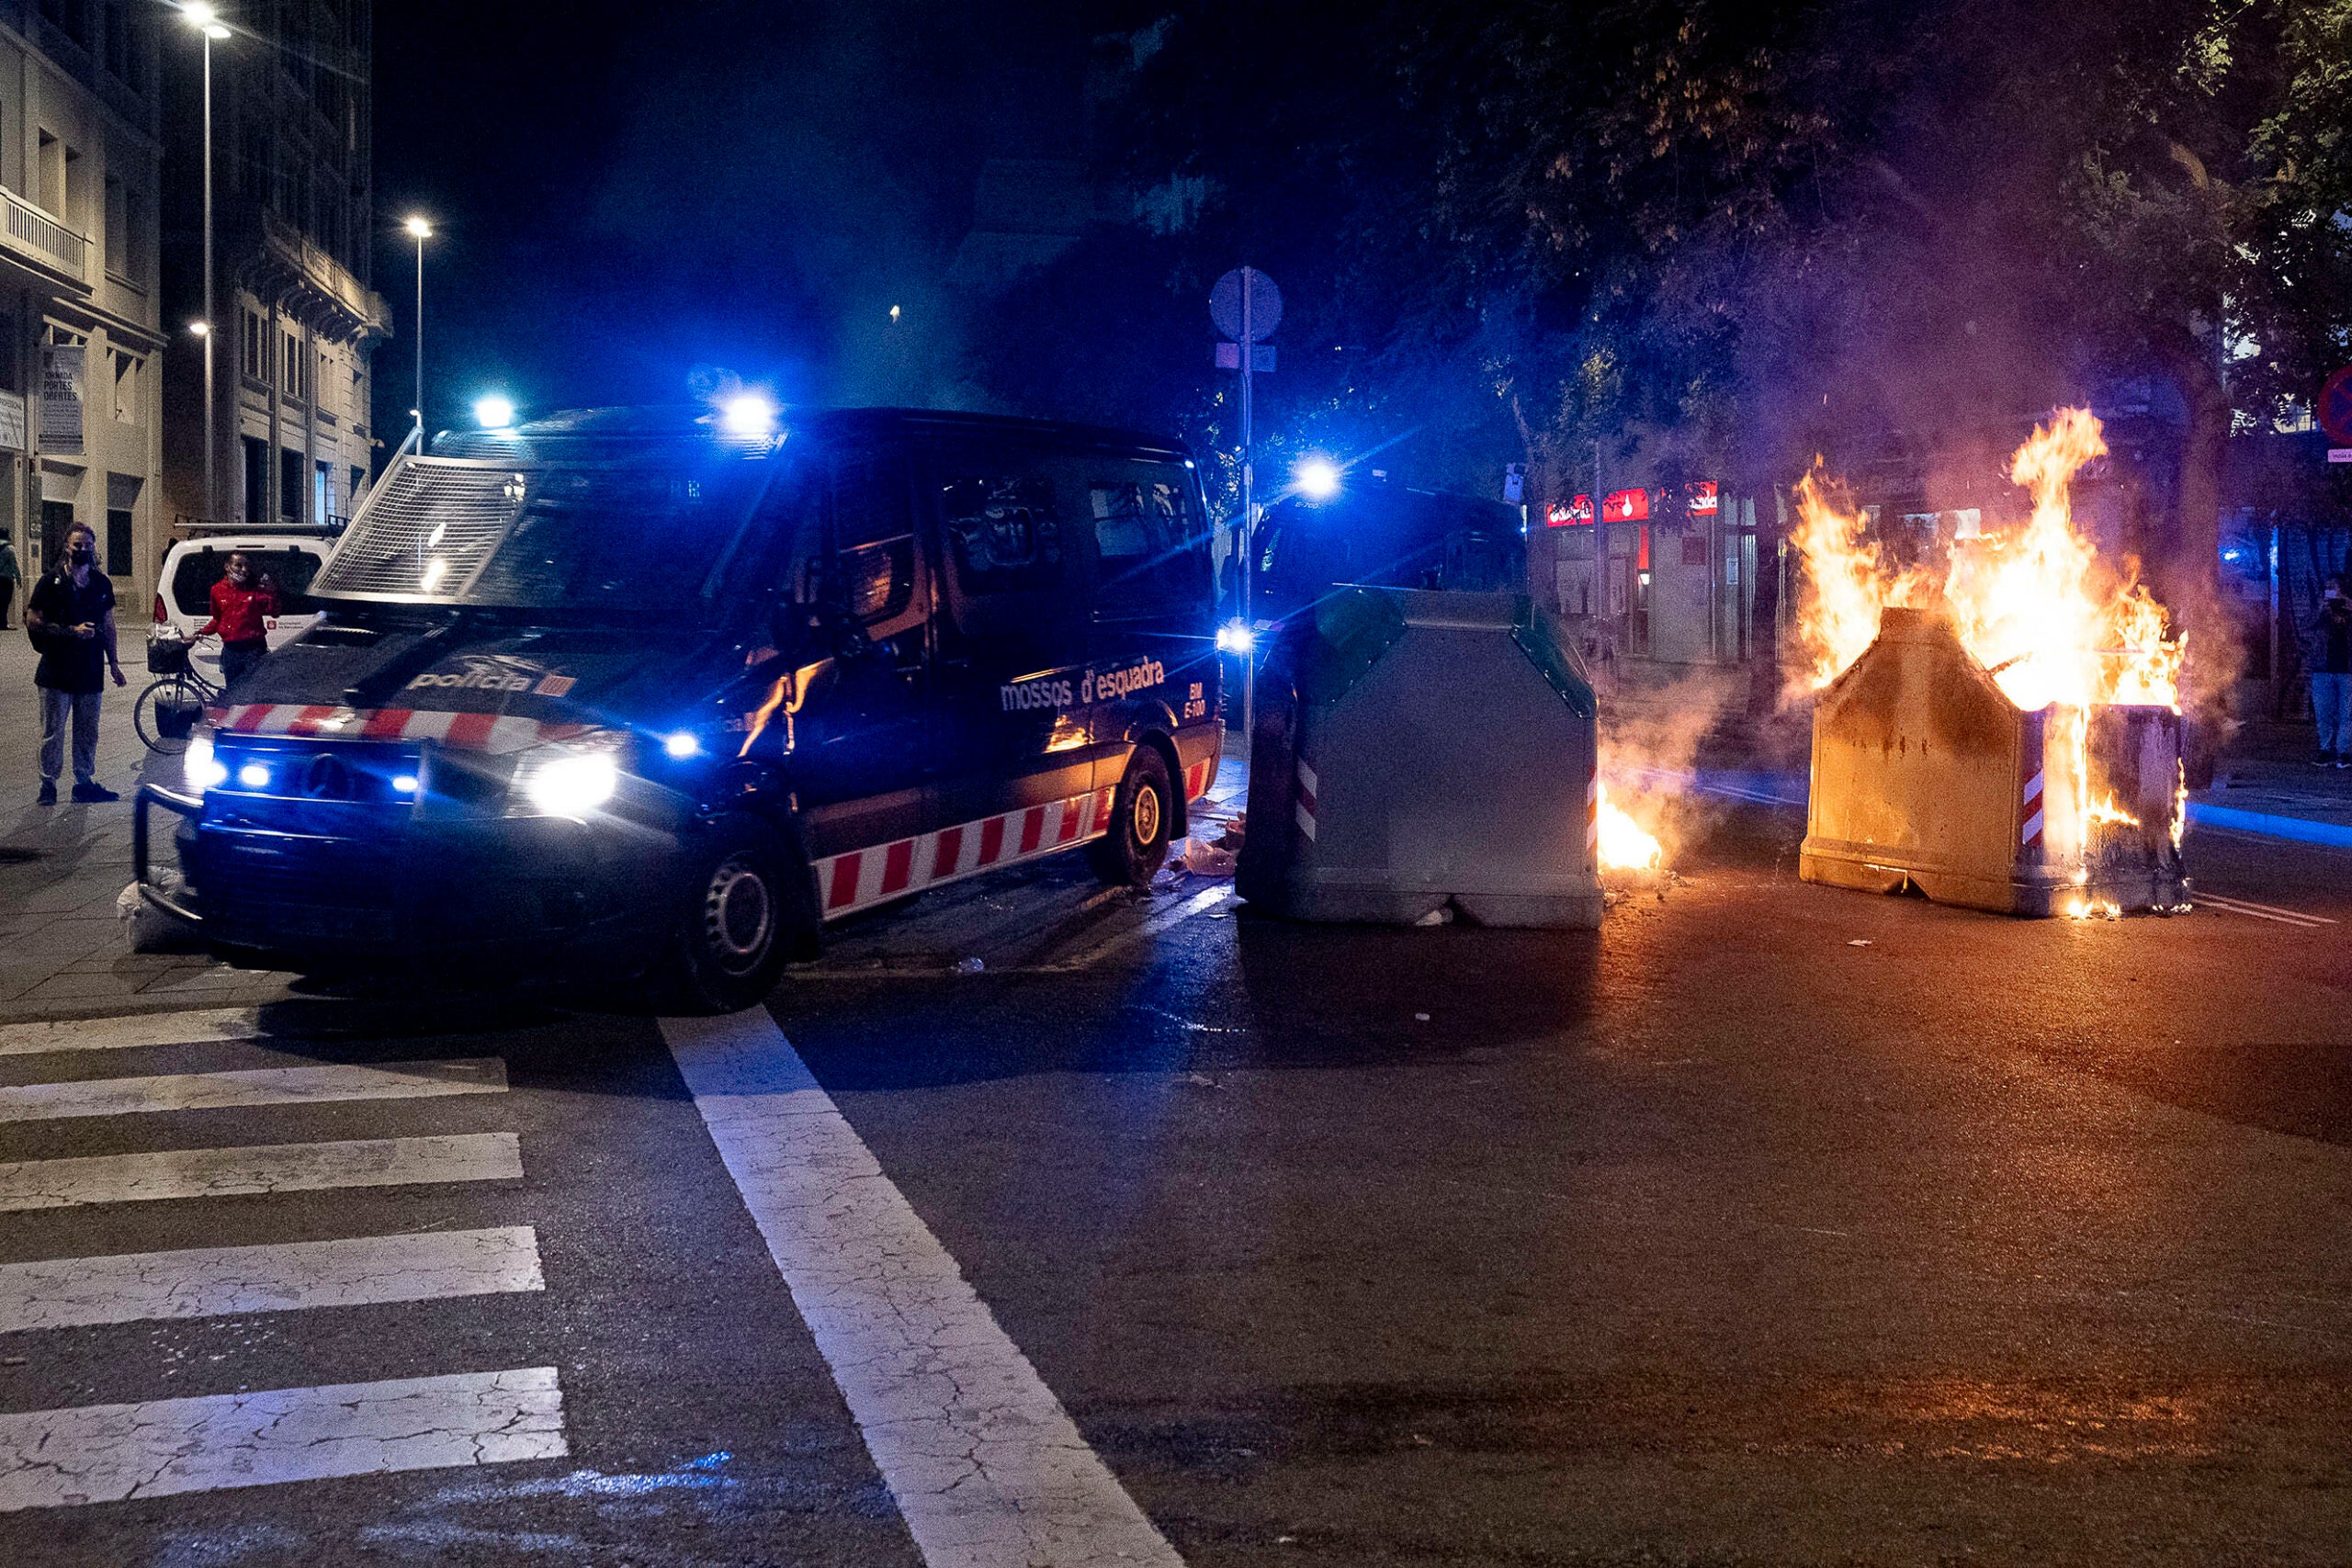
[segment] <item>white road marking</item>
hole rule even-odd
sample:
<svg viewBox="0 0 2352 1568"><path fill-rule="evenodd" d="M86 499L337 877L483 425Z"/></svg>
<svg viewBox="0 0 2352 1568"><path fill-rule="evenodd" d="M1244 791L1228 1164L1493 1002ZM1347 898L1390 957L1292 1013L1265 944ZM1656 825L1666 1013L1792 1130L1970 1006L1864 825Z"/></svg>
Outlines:
<svg viewBox="0 0 2352 1568"><path fill-rule="evenodd" d="M101 1079L0 1088L0 1122L282 1104L505 1092L505 1063L497 1057L364 1066L334 1065Z"/></svg>
<svg viewBox="0 0 2352 1568"><path fill-rule="evenodd" d="M193 1149L0 1163L0 1213L128 1201L514 1179L522 1175L518 1138L508 1132L257 1146Z"/></svg>
<svg viewBox="0 0 2352 1568"><path fill-rule="evenodd" d="M2337 923L2322 917L2307 916L2272 909L2266 906L2255 906L2208 893L2198 893L2191 896L2191 906L2200 904L2227 912L2289 925L2301 929L2319 929L2322 925Z"/></svg>
<svg viewBox="0 0 2352 1568"><path fill-rule="evenodd" d="M250 1008L198 1010L132 1016L0 1025L0 1055L204 1043L253 1038L260 1032L257 1010Z"/></svg>
<svg viewBox="0 0 2352 1568"><path fill-rule="evenodd" d="M557 1369L535 1368L0 1415L0 1512L355 1475L566 1457Z"/></svg>
<svg viewBox="0 0 2352 1568"><path fill-rule="evenodd" d="M1058 963L1040 966L1041 972L1069 972L1091 967L1117 955L1186 919L1237 900L1230 883L1221 883L1189 897L1173 908L1158 913L1139 925L1089 949L1083 956Z"/></svg>
<svg viewBox="0 0 2352 1568"><path fill-rule="evenodd" d="M2338 923L2335 919L2300 910L2267 905L2236 896L2219 895L2208 892L2199 896L2209 901L2219 902L2233 907L2320 924L2332 924Z"/></svg>
<svg viewBox="0 0 2352 1568"><path fill-rule="evenodd" d="M52 1259L0 1266L0 1333L99 1324L215 1316L538 1291L546 1286L531 1226Z"/></svg>
<svg viewBox="0 0 2352 1568"><path fill-rule="evenodd" d="M1181 1560L1080 1435L1068 1415L820 1086L763 1008L725 1017L662 1019L662 1029L715 1143L839 1386L929 1568L1096 1568L1114 1562L1181 1568Z"/></svg>

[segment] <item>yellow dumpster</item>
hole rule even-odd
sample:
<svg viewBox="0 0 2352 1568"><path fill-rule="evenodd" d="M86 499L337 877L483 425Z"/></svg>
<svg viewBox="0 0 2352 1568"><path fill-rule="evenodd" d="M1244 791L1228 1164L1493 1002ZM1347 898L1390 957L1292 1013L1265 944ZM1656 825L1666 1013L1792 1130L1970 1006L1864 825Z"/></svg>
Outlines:
<svg viewBox="0 0 2352 1568"><path fill-rule="evenodd" d="M1914 888L1939 902L2029 916L2179 908L2188 888L2179 854L2180 717L2169 708L2134 705L2018 709L1963 647L1949 621L1927 610L1887 608L1873 645L1819 693L1815 712L1808 826L1798 867L1803 880L1882 892Z"/></svg>

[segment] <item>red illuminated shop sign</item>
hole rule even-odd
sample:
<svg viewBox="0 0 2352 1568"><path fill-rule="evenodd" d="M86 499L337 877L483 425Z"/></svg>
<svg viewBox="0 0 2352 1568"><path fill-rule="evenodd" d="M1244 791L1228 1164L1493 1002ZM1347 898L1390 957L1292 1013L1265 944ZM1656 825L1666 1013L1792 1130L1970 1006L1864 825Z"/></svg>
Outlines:
<svg viewBox="0 0 2352 1568"><path fill-rule="evenodd" d="M1553 502L1546 506L1546 522L1548 526L1555 527L1589 525L1594 522L1594 509L1591 496L1578 493L1566 502Z"/></svg>
<svg viewBox="0 0 2352 1568"><path fill-rule="evenodd" d="M1600 520L1612 523L1647 521L1650 515L1647 491L1643 489L1630 489L1611 492L1605 498Z"/></svg>
<svg viewBox="0 0 2352 1568"><path fill-rule="evenodd" d="M1684 486L1687 515L1691 518L1710 518L1718 515L1717 487L1715 481L1693 481Z"/></svg>

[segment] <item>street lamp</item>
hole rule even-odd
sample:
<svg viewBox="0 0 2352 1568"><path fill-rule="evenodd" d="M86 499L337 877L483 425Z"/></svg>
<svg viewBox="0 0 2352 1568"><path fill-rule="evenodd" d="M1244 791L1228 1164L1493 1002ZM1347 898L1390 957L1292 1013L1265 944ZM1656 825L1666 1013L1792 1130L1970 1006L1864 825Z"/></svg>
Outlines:
<svg viewBox="0 0 2352 1568"><path fill-rule="evenodd" d="M203 341L204 516L208 522L218 522L217 458L215 447L215 353L209 323L216 308L214 283L213 189L211 58L213 41L230 37L230 29L220 23L217 7L204 0L186 0L179 7L183 20L197 30L202 41L202 302L200 317L193 329Z"/></svg>
<svg viewBox="0 0 2352 1568"><path fill-rule="evenodd" d="M430 222L421 215L411 215L403 223L404 231L416 241L414 355L415 359L415 402L413 410L416 422L416 435L419 453L424 449L424 417L422 338L424 299L424 244L434 234Z"/></svg>

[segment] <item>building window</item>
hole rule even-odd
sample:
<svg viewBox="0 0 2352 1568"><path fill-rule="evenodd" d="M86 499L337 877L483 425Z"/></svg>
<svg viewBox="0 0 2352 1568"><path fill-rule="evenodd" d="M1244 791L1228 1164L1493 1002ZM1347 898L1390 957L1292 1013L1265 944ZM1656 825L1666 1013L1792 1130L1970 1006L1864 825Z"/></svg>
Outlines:
<svg viewBox="0 0 2352 1568"><path fill-rule="evenodd" d="M106 270L119 278L128 274L129 235L129 198L123 181L109 175L105 181L104 251Z"/></svg>
<svg viewBox="0 0 2352 1568"><path fill-rule="evenodd" d="M90 26L90 0L40 0L39 10L43 18L60 28L74 42L86 48L89 42Z"/></svg>
<svg viewBox="0 0 2352 1568"><path fill-rule="evenodd" d="M139 423L138 397L141 370L140 361L130 355L118 351L114 355L114 418L119 423L134 424Z"/></svg>
<svg viewBox="0 0 2352 1568"><path fill-rule="evenodd" d="M145 265L146 251L139 241L144 226L146 213L145 197L139 190L126 188L124 202L123 243L125 254L121 275L126 280L143 287L150 276Z"/></svg>
<svg viewBox="0 0 2352 1568"><path fill-rule="evenodd" d="M241 438L243 464L244 523L264 524L267 522L267 502L266 442L261 437L247 435Z"/></svg>
<svg viewBox="0 0 2352 1568"><path fill-rule="evenodd" d="M66 150L62 141L48 130L38 132L38 148L33 196L35 202L54 216L64 217Z"/></svg>
<svg viewBox="0 0 2352 1568"><path fill-rule="evenodd" d="M110 577L126 581L135 572L134 513L129 510L109 508L106 513L106 571Z"/></svg>
<svg viewBox="0 0 2352 1568"><path fill-rule="evenodd" d="M264 354L265 324L262 315L256 310L247 308L241 310L243 321L243 369L245 376L256 380L262 379L265 372Z"/></svg>
<svg viewBox="0 0 2352 1568"><path fill-rule="evenodd" d="M238 194L256 198L268 189L270 179L271 152L266 123L255 116L241 120L239 139L240 156L236 163L236 187Z"/></svg>
<svg viewBox="0 0 2352 1568"><path fill-rule="evenodd" d="M283 339L282 365L284 376L280 390L297 400L310 400L312 389L309 353L301 338L289 333Z"/></svg>
<svg viewBox="0 0 2352 1568"><path fill-rule="evenodd" d="M300 523L304 491L303 455L297 450L281 448L280 453L280 485L279 508L282 520L291 523Z"/></svg>
<svg viewBox="0 0 2352 1568"><path fill-rule="evenodd" d="M108 71L119 81L132 83L130 32L127 6L123 0L104 0L105 51Z"/></svg>
<svg viewBox="0 0 2352 1568"><path fill-rule="evenodd" d="M60 205L51 209L71 227L86 231L88 224L85 213L87 171L83 154L70 145L62 148L62 177L60 183Z"/></svg>

